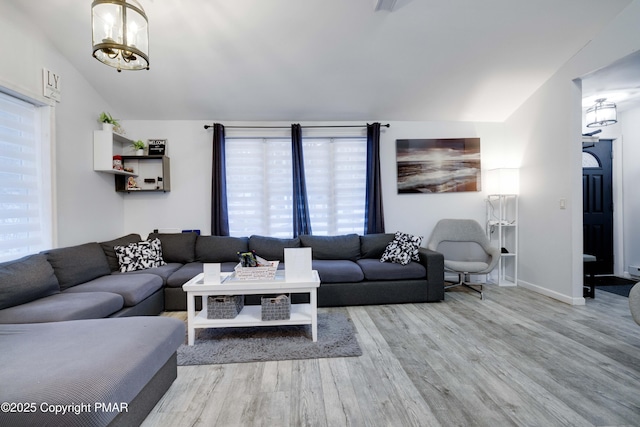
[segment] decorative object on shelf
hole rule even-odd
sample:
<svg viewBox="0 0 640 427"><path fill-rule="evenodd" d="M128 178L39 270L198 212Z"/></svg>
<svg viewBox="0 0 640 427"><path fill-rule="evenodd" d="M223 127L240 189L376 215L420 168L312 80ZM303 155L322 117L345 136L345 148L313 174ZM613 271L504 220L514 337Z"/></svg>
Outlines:
<svg viewBox="0 0 640 427"><path fill-rule="evenodd" d="M606 102L606 98L598 98L592 107L588 108L586 112L586 127L590 128L595 127L603 127L617 123L617 113L616 104L612 102Z"/></svg>
<svg viewBox="0 0 640 427"><path fill-rule="evenodd" d="M397 182L398 194L460 192L479 191L481 174L480 138L452 138L448 139L396 139L397 171Z"/></svg>
<svg viewBox="0 0 640 427"><path fill-rule="evenodd" d="M145 144L142 140L138 140L132 142L131 146L134 150L137 156L141 156L144 155L144 149L146 145Z"/></svg>
<svg viewBox="0 0 640 427"><path fill-rule="evenodd" d="M114 155L113 158L113 169L116 170L124 170L122 159L122 156L118 155Z"/></svg>
<svg viewBox="0 0 640 427"><path fill-rule="evenodd" d="M241 312L244 305L244 295L230 295L225 296L207 296L207 319L233 319Z"/></svg>
<svg viewBox="0 0 640 427"><path fill-rule="evenodd" d="M243 267L241 263L238 263L234 269L234 277L239 280L271 280L275 279L276 272L278 267L279 261L268 261L268 266Z"/></svg>
<svg viewBox="0 0 640 427"><path fill-rule="evenodd" d="M121 126L118 121L118 119L114 119L108 112L102 112L97 120L102 124L104 130L108 130L119 134L124 135L125 131Z"/></svg>
<svg viewBox="0 0 640 427"><path fill-rule="evenodd" d="M149 69L149 36L148 19L141 5L135 0L94 0L92 4L92 40L93 56L101 62L117 69L118 73L122 70L136 70Z"/></svg>
<svg viewBox="0 0 640 427"><path fill-rule="evenodd" d="M127 190L139 190L139 188L137 185L137 183L134 177L130 176L127 181Z"/></svg>
<svg viewBox="0 0 640 427"><path fill-rule="evenodd" d="M291 305L290 296L283 294L276 296L261 296L261 317L263 321L276 320L285 320L290 318L291 310Z"/></svg>
<svg viewBox="0 0 640 427"><path fill-rule="evenodd" d="M147 146L149 147L148 152L149 155L165 155L166 151L167 139L147 139Z"/></svg>

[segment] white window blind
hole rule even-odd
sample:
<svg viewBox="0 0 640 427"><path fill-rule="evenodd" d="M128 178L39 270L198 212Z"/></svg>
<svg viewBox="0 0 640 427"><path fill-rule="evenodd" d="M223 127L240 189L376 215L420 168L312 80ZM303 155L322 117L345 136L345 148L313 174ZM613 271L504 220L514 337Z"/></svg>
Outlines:
<svg viewBox="0 0 640 427"><path fill-rule="evenodd" d="M303 141L306 183L312 230L314 235L336 235L352 233L364 234L364 222L366 182L366 138L340 138L322 139L310 139Z"/></svg>
<svg viewBox="0 0 640 427"><path fill-rule="evenodd" d="M51 247L51 202L50 142L42 140L41 115L38 107L8 95L0 93L0 222L0 261L6 261L37 252Z"/></svg>
<svg viewBox="0 0 640 427"><path fill-rule="evenodd" d="M290 139L237 139L227 140L225 149L226 163L227 198L230 236L247 236L255 234L277 237L290 237L292 233L292 181L291 148Z"/></svg>
<svg viewBox="0 0 640 427"><path fill-rule="evenodd" d="M287 138L248 138L244 139L227 139L226 148L227 195L230 235L235 236L247 236L253 234L281 237L292 237L292 186L291 141ZM305 176L313 235L332 235L364 232L364 213L366 178L366 138L308 138L303 141Z"/></svg>

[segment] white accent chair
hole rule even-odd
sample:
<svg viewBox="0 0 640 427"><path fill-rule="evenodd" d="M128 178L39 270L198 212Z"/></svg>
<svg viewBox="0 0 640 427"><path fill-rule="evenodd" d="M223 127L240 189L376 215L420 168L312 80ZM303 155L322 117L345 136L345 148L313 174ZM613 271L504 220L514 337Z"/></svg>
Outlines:
<svg viewBox="0 0 640 427"><path fill-rule="evenodd" d="M463 286L480 294L482 300L484 297L482 284L473 284L468 282L470 275L488 274L495 268L500 258L500 250L492 246L482 227L477 221L468 219L442 219L436 225L426 248L442 253L444 257L444 266L445 272L452 272L458 274L458 282L445 286L445 290L457 286Z"/></svg>

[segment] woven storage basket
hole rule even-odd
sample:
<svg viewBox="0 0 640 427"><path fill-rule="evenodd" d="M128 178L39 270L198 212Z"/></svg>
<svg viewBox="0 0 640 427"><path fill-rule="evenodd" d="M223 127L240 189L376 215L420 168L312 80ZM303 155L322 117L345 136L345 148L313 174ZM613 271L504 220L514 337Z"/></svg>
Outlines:
<svg viewBox="0 0 640 427"><path fill-rule="evenodd" d="M290 319L291 305L290 296L282 294L277 296L261 296L261 314L262 320L283 320Z"/></svg>
<svg viewBox="0 0 640 427"><path fill-rule="evenodd" d="M207 319L231 319L236 317L240 312L244 306L244 295L233 295L229 296L207 296Z"/></svg>
<svg viewBox="0 0 640 427"><path fill-rule="evenodd" d="M234 268L235 272L235 278L239 280L273 280L275 277L279 262L280 261L269 261L270 266L262 267L242 267L240 263Z"/></svg>

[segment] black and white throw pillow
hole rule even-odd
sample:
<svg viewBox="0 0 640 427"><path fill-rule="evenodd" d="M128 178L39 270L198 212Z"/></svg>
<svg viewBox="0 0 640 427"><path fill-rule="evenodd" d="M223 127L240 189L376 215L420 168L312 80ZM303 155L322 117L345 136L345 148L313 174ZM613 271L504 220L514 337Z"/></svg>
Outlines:
<svg viewBox="0 0 640 427"><path fill-rule="evenodd" d="M388 244L380 260L382 262L390 261L394 263L398 263L402 265L406 265L413 261L419 261L419 248L423 238L422 236L414 236L406 233L396 232L394 240Z"/></svg>
<svg viewBox="0 0 640 427"><path fill-rule="evenodd" d="M166 264L162 257L161 241L157 238L150 241L149 240L135 243L131 243L125 246L115 246L114 250L118 259L120 268L120 272L127 272L152 268L158 267Z"/></svg>

